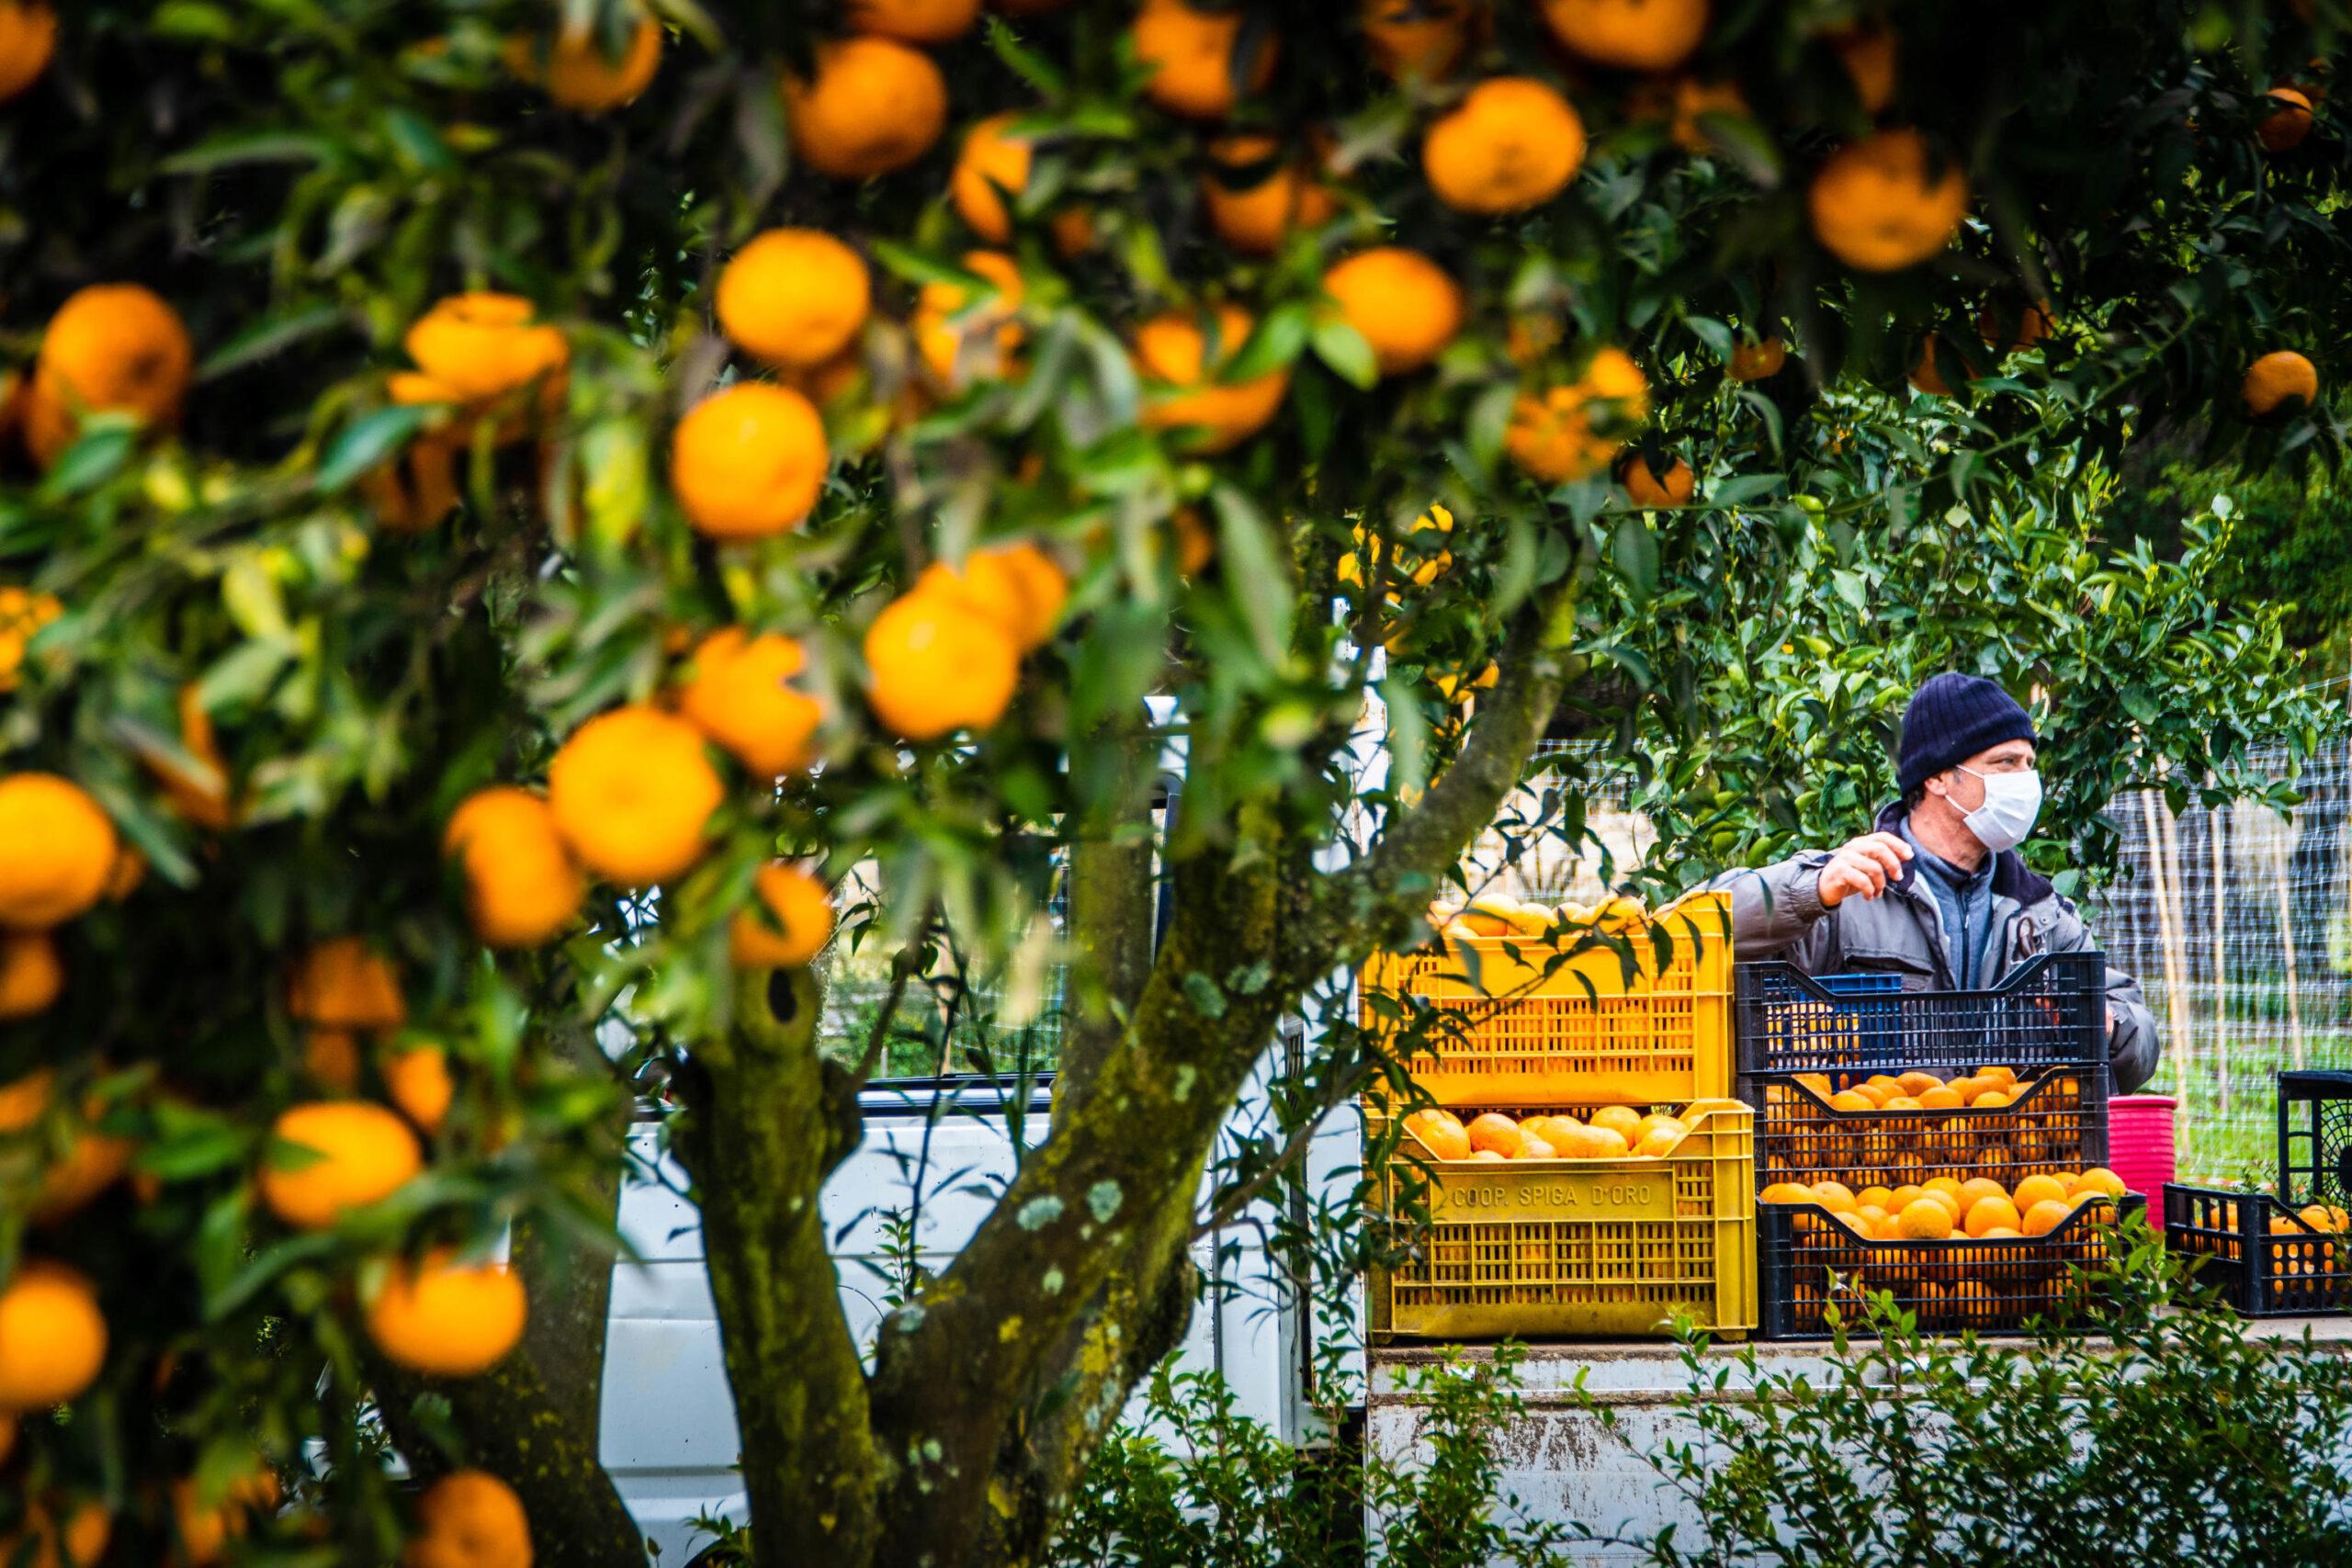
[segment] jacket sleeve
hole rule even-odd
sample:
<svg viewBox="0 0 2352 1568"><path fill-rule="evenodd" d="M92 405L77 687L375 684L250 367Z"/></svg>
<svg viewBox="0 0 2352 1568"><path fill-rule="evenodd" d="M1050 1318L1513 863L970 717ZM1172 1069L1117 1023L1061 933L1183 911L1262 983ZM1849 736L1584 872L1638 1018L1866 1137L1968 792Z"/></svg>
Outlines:
<svg viewBox="0 0 2352 1568"><path fill-rule="evenodd" d="M2154 1015L2136 979L2109 963L2106 970L2106 998L2111 1016L2108 1045L2116 1094L2133 1093L2154 1077L2163 1054ZM2073 952L2098 947L2096 938L2071 901L2059 898L2059 915L2048 932L2051 952Z"/></svg>
<svg viewBox="0 0 2352 1568"><path fill-rule="evenodd" d="M1733 896L1732 919L1735 956L1739 963L1771 958L1787 959L1811 974L1829 965L1835 922L1826 920L1818 890L1821 870L1830 857L1826 852L1808 851L1770 866L1725 873L1708 885L1713 890L1729 890Z"/></svg>

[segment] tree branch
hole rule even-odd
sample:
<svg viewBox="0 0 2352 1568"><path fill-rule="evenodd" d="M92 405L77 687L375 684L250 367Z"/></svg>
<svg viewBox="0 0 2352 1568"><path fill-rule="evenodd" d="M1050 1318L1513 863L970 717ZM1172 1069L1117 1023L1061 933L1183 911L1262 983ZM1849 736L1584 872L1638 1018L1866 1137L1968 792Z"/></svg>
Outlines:
<svg viewBox="0 0 2352 1568"><path fill-rule="evenodd" d="M1078 1005L1063 1038L1054 1089L1054 1116L1065 1120L1085 1103L1105 1055L1120 1047L1151 969L1155 916L1150 800L1158 756L1139 715L1118 726L1111 743L1073 754L1108 757L1107 778L1080 781L1082 793L1094 795L1097 803L1072 833L1069 875L1070 935L1080 959L1072 973Z"/></svg>
<svg viewBox="0 0 2352 1568"><path fill-rule="evenodd" d="M1564 692L1577 601L1573 570L1538 596L1519 616L1498 662L1503 673L1480 704L1470 733L1452 767L1433 782L1418 805L1391 824L1373 847L1344 872L1325 881L1315 901L1317 918L1286 933L1285 950L1323 966L1350 961L1376 943L1401 939L1421 897L1418 892L1400 897L1400 890L1420 884L1435 885L1517 784Z"/></svg>
<svg viewBox="0 0 2352 1568"><path fill-rule="evenodd" d="M857 1143L858 1128L848 1073L820 1060L815 1048L822 993L810 970L743 970L737 978L735 1027L694 1054L679 1081L690 1109L676 1146L696 1180L711 1283L738 1418L758 1564L763 1568L819 1562L867 1562L876 1537L873 1498L889 1465L870 1437L865 1374L842 1307L818 1200L825 1175Z"/></svg>

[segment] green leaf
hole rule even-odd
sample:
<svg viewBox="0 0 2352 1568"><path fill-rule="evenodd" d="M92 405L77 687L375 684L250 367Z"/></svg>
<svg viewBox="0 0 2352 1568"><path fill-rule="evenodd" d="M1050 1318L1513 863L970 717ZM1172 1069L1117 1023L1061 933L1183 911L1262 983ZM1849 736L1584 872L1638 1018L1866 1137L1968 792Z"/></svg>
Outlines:
<svg viewBox="0 0 2352 1568"><path fill-rule="evenodd" d="M1276 309L1261 321L1238 355L1228 366L1224 374L1227 381L1248 381L1290 366L1303 350L1310 331L1311 312L1305 305L1292 304Z"/></svg>
<svg viewBox="0 0 2352 1568"><path fill-rule="evenodd" d="M300 342L323 335L351 323L351 315L338 305L315 305L264 315L252 322L202 362L196 376L200 383L270 357Z"/></svg>
<svg viewBox="0 0 2352 1568"><path fill-rule="evenodd" d="M1638 514L1622 517L1611 533L1610 550L1611 562L1626 584L1631 597L1635 604L1646 604L1655 593L1658 581L1659 554L1656 537Z"/></svg>
<svg viewBox="0 0 2352 1568"><path fill-rule="evenodd" d="M1377 363L1370 344L1354 327L1337 315L1328 315L1315 322L1312 333L1312 344L1318 358L1342 379L1360 389L1370 389L1378 380Z"/></svg>
<svg viewBox="0 0 2352 1568"><path fill-rule="evenodd" d="M431 405L399 405L363 416L345 428L326 452L317 470L314 484L322 492L336 492L385 465L434 418L437 411Z"/></svg>
<svg viewBox="0 0 2352 1568"><path fill-rule="evenodd" d="M1219 483L1211 497L1219 521L1219 555L1225 565L1223 579L1261 657L1270 665L1281 663L1288 641L1297 597L1289 560L1276 550L1273 531L1243 491L1229 483Z"/></svg>
<svg viewBox="0 0 2352 1568"><path fill-rule="evenodd" d="M192 149L163 161L163 170L174 175L198 174L243 164L325 162L335 154L335 145L322 136L273 131L229 133L208 139Z"/></svg>

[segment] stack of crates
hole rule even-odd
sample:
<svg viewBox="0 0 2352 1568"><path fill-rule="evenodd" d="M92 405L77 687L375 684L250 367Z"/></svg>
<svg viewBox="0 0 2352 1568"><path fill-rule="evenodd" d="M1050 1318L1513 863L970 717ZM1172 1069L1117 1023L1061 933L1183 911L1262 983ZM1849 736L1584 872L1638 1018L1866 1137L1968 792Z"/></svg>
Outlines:
<svg viewBox="0 0 2352 1568"><path fill-rule="evenodd" d="M2277 1115L2279 1172L2276 1194L2168 1183L2163 1195L2168 1247L2203 1259L2196 1277L2246 1316L2339 1313L2352 1308L2352 1072L2297 1070L2278 1074Z"/></svg>
<svg viewBox="0 0 2352 1568"><path fill-rule="evenodd" d="M1815 977L1777 961L1738 966L1738 1094L1758 1114L1758 1179L1763 1189L1834 1181L1855 1192L1987 1177L2009 1190L2030 1175L2070 1178L2106 1164L2108 1146L2104 955L2080 952L2036 958L1994 990L1906 991L1894 975ZM2132 1195L2084 1201L2046 1235L1983 1238L1870 1240L1821 1203L1763 1203L1758 1221L1764 1338L1827 1337L1832 1304L1850 1318L1856 1292L1887 1291L1928 1330L2010 1330L2064 1308L2072 1267L2105 1257L2102 1224L2144 1203ZM1917 1073L1943 1080L1997 1067L2015 1075L2007 1103L1882 1110L1854 1101L1864 1082Z"/></svg>
<svg viewBox="0 0 2352 1568"><path fill-rule="evenodd" d="M1756 1326L1753 1116L1725 1095L1731 1079L1729 896L1693 894L1616 939L1449 936L1423 953L1374 955L1359 976L1362 1022L1369 1032L1419 1045L1405 1063L1420 1094L1468 1122L1482 1111L1573 1113L1615 1103L1676 1116L1689 1130L1662 1156L1492 1162L1439 1159L1408 1127L1381 1184L1390 1213L1428 1213L1412 1258L1369 1282L1375 1340L1658 1335L1677 1314L1734 1337ZM1367 1106L1375 1135L1399 1107L1377 1096Z"/></svg>

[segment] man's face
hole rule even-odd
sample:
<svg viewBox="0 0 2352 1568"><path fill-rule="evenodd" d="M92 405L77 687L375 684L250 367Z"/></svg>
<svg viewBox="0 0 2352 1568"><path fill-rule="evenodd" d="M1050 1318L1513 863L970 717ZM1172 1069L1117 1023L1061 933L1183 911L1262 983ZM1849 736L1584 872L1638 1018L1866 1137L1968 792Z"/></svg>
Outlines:
<svg viewBox="0 0 2352 1568"><path fill-rule="evenodd" d="M2030 772L2035 767L2037 752L2031 742L2011 739L1965 759L1959 766L1926 781L1928 792L1945 796L1951 805L1962 815L1978 809L1984 804L1984 777Z"/></svg>

